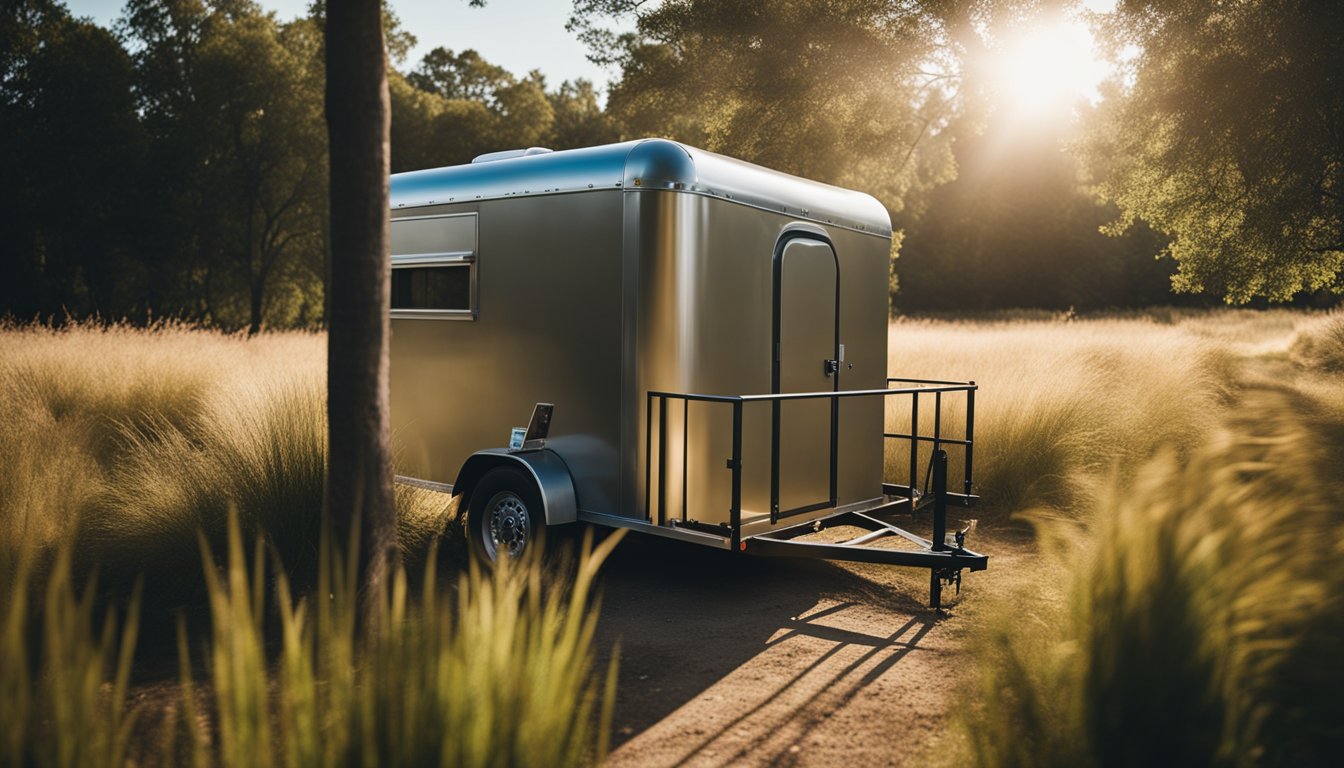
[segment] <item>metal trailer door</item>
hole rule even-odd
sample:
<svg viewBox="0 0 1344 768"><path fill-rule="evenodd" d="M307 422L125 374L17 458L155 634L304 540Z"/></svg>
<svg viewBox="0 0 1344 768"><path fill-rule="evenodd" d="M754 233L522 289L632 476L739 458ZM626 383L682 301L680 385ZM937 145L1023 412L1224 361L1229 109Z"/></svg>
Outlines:
<svg viewBox="0 0 1344 768"><path fill-rule="evenodd" d="M773 393L835 391L838 387L838 261L830 243L812 233L786 232L776 247L774 267L774 322L775 360L773 382ZM835 506L835 402L832 398L774 402L775 441L772 447L772 486L771 515L773 523L782 517Z"/></svg>

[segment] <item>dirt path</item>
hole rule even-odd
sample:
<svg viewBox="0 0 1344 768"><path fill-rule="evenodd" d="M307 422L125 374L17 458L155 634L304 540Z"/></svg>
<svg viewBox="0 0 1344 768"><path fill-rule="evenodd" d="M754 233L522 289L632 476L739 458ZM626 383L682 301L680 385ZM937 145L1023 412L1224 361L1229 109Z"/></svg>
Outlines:
<svg viewBox="0 0 1344 768"><path fill-rule="evenodd" d="M1011 575L1028 565L1032 539L1020 532L997 531L977 536L970 546L991 556L989 571L968 575L960 599L942 616L928 609L928 571L856 564L743 557L651 537L629 536L604 569L604 594L598 642L603 664L616 642L620 648L620 676L613 726L612 766L815 765L894 766L916 764L956 733L950 726L970 664L967 642L978 600L1010 587Z"/></svg>

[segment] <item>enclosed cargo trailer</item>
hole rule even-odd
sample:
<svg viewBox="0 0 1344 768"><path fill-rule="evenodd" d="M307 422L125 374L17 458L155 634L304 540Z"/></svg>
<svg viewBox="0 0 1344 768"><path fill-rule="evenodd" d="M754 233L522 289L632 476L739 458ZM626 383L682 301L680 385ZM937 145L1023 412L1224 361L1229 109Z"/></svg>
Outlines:
<svg viewBox="0 0 1344 768"><path fill-rule="evenodd" d="M397 174L391 180L392 301L391 403L398 481L462 495L473 549L488 558L524 552L548 526L587 521L750 554L814 556L928 567L937 604L940 582L986 566L987 558L964 548L962 532L949 544L943 529L946 504L972 505L974 383L890 380L887 376L888 284L892 227L884 207L868 195L802 179L666 140L651 139L561 152L534 149L485 155L469 165ZM886 518L926 508L935 514L932 540L912 535ZM807 534L836 525L855 525L871 532L846 542L811 542ZM884 443L902 443L900 463L906 482L884 482ZM965 451L960 493L946 490L947 447ZM943 435L943 410L964 406L964 435ZM912 413L906 433L883 427L892 409ZM536 410L527 434L511 434L522 417ZM890 536L911 544L906 550L877 545ZM933 408L933 434L919 433Z"/></svg>

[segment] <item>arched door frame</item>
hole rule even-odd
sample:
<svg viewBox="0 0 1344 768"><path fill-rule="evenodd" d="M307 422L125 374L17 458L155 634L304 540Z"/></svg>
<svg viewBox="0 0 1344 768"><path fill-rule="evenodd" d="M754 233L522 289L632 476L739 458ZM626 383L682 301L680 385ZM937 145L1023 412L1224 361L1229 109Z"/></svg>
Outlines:
<svg viewBox="0 0 1344 768"><path fill-rule="evenodd" d="M772 364L771 387L772 394L780 394L782 351L781 327L782 315L782 276L784 252L789 244L796 240L809 240L826 245L834 261L835 282L832 354L836 356L837 363L832 376L832 391L839 391L841 370L838 360L840 345L840 266L834 245L828 234L821 228L810 224L796 223L786 226L780 233L774 250L772 270L773 279L772 302ZM789 510L780 510L780 491L779 487L780 459L781 401L772 401L772 423L770 511L771 524L776 523L782 517L833 507L837 504L838 450L838 398L831 398L829 437L830 449L828 499Z"/></svg>

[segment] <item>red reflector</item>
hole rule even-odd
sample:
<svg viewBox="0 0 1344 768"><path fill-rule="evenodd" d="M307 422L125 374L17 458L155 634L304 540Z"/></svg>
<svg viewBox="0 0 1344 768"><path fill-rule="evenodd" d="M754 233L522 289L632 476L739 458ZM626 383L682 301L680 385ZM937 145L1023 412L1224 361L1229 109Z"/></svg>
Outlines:
<svg viewBox="0 0 1344 768"><path fill-rule="evenodd" d="M741 541L739 546L740 550L741 551L745 551L747 548L747 544L745 541Z"/></svg>

